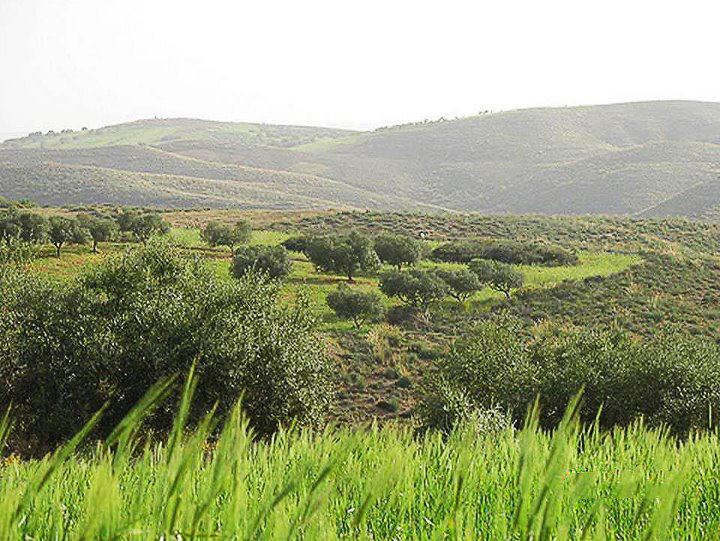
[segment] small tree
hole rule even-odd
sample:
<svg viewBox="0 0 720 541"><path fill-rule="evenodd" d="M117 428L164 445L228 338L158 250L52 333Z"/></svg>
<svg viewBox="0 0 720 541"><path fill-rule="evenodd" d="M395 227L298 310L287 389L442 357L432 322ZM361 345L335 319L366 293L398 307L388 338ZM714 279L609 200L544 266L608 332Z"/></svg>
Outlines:
<svg viewBox="0 0 720 541"><path fill-rule="evenodd" d="M483 287L476 274L466 268L459 269L437 269L437 275L449 286L448 294L455 299L462 303L466 301L479 290Z"/></svg>
<svg viewBox="0 0 720 541"><path fill-rule="evenodd" d="M247 243L251 239L252 229L249 223L245 221L238 221L234 227L222 223L217 221L210 221L202 231L202 238L211 246L228 246L232 251L235 245Z"/></svg>
<svg viewBox="0 0 720 541"><path fill-rule="evenodd" d="M21 227L20 222L20 215L14 207L9 207L9 208L0 212L0 238L9 246L12 241L20 236Z"/></svg>
<svg viewBox="0 0 720 541"><path fill-rule="evenodd" d="M431 304L445 297L448 291L448 285L433 271L418 269L411 269L404 271L391 271L382 276L380 288L383 293L390 297L396 297L406 304L422 311L427 317Z"/></svg>
<svg viewBox="0 0 720 541"><path fill-rule="evenodd" d="M336 291L329 294L326 301L328 305L335 313L339 318L352 320L356 328L360 329L365 322L379 319L384 312L384 308L381 297L375 291L367 292L352 289L345 284L341 284Z"/></svg>
<svg viewBox="0 0 720 541"><path fill-rule="evenodd" d="M163 220L162 216L156 213L149 213L136 215L129 221L129 229L139 241L146 245L152 235L157 234L163 235L168 233L170 228L168 224Z"/></svg>
<svg viewBox="0 0 720 541"><path fill-rule="evenodd" d="M471 271L477 275L479 281L483 284L487 284L490 288L505 294L506 298L510 298L510 293L512 289L516 289L522 287L524 283L524 275L520 272L514 269L509 265L490 260L474 260L469 265Z"/></svg>
<svg viewBox="0 0 720 541"><path fill-rule="evenodd" d="M60 216L52 216L49 220L49 224L48 235L51 242L55 247L57 257L60 257L62 246L73 241L75 239L76 231L79 227L76 221L72 219Z"/></svg>
<svg viewBox="0 0 720 541"><path fill-rule="evenodd" d="M237 278L244 277L249 271L255 271L263 273L274 279L284 279L289 275L292 269L292 263L285 248L281 246L249 246L239 248L235 251L231 268L233 275Z"/></svg>
<svg viewBox="0 0 720 541"><path fill-rule="evenodd" d="M366 236L357 232L353 232L344 236L332 236L317 237L310 240L306 250L306 254L312 263L320 270L324 272L335 272L347 276L349 282L353 282L355 274L359 271L371 272L377 270L380 264L378 257L374 250L372 241Z"/></svg>
<svg viewBox="0 0 720 541"><path fill-rule="evenodd" d="M102 218L92 218L86 225L87 230L92 240L92 247L93 253L98 253L98 242L107 242L113 240L117 234L118 230L118 226L113 220Z"/></svg>
<svg viewBox="0 0 720 541"><path fill-rule="evenodd" d="M412 265L419 261L422 255L422 246L420 242L408 236L403 235L383 234L375 240L374 248L380 260L385 263L395 266L400 271L403 265Z"/></svg>
<svg viewBox="0 0 720 541"><path fill-rule="evenodd" d="M46 238L49 226L47 218L39 214L28 212L24 212L19 215L19 221L20 231L19 235L22 240L29 243L34 244L42 243Z"/></svg>

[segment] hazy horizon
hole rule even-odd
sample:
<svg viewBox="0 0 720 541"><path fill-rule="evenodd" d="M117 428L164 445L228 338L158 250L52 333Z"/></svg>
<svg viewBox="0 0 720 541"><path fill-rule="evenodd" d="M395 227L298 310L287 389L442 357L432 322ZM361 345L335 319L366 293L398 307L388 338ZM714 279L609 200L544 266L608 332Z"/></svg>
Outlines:
<svg viewBox="0 0 720 541"><path fill-rule="evenodd" d="M188 117L215 120L364 129L441 117L469 116L485 110L498 111L544 106L551 107L659 100L720 101L720 76L714 68L715 29L720 7L706 2L692 2L682 10L643 0L629 4L616 0L593 5L562 0L548 5L522 1L484 6L462 2L438 5L404 1L388 4L373 0L355 6L323 0L300 4L278 0L248 5L219 0L201 6L192 2L158 0L150 3L137 0L94 2L87 0L7 0L0 4L0 62L6 76L0 88L0 134L15 136L38 130L96 127L146 118Z"/></svg>

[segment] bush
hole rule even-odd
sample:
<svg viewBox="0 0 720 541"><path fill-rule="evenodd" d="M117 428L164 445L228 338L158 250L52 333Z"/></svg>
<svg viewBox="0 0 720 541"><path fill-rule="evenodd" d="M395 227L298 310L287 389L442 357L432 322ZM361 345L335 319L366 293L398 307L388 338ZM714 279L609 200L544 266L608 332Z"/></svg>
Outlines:
<svg viewBox="0 0 720 541"><path fill-rule="evenodd" d="M649 342L640 341L620 332L551 328L534 337L523 337L518 322L509 321L501 324L486 322L479 325L470 338L457 343L450 354L439 363L438 373L432 381L432 389L425 401L429 417L441 415L437 408L455 409L460 396L474 408L508 410L517 423L521 421L537 395L540 401L540 421L547 429L556 426L573 396L584 389L580 419L591 423L598 414L601 426L607 428L619 425L627 425L642 416L653 426L668 425L676 434L686 434L689 430L719 426L720 416L714 415L720 407L720 347L711 341L673 333L660 335Z"/></svg>
<svg viewBox="0 0 720 541"><path fill-rule="evenodd" d="M576 254L561 247L549 244L536 242L502 241L459 241L445 243L435 248L431 254L432 259L436 261L463 263L468 263L474 259L481 259L492 260L507 264L542 265L556 266L577 264L579 260Z"/></svg>
<svg viewBox="0 0 720 541"><path fill-rule="evenodd" d="M448 285L448 294L460 302L464 302L482 288L483 286L475 273L466 268L459 269L437 269L437 275Z"/></svg>
<svg viewBox="0 0 720 541"><path fill-rule="evenodd" d="M402 269L403 265L412 265L419 261L423 252L421 243L413 238L403 235L382 234L375 240L374 247L375 251L382 262L395 266L398 270Z"/></svg>
<svg viewBox="0 0 720 541"><path fill-rule="evenodd" d="M287 251L281 246L249 246L238 248L234 254L231 269L233 275L237 278L242 277L249 273L259 273L264 274L273 279L284 279L292 272L292 262L289 257Z"/></svg>
<svg viewBox="0 0 720 541"><path fill-rule="evenodd" d="M477 241L455 241L444 243L433 249L430 255L432 260L441 262L468 263L474 259L478 258L484 244Z"/></svg>
<svg viewBox="0 0 720 541"><path fill-rule="evenodd" d="M304 253L306 250L312 238L302 235L295 235L291 236L281 243L282 246L289 251L300 253Z"/></svg>
<svg viewBox="0 0 720 541"><path fill-rule="evenodd" d="M356 273L360 271L371 272L376 271L380 264L378 257L374 250L372 241L366 236L356 231L344 236L327 236L311 238L305 252L308 258L320 271L338 273L348 277L348 282L352 282Z"/></svg>
<svg viewBox="0 0 720 541"><path fill-rule="evenodd" d="M381 277L380 289L386 296L398 298L407 305L420 310L427 315L430 307L433 303L440 300L446 296L448 291L448 286L433 270L411 269L404 271L390 271Z"/></svg>
<svg viewBox="0 0 720 541"><path fill-rule="evenodd" d="M342 283L335 292L330 293L327 297L327 304L335 313L339 318L352 320L358 330L366 321L372 321L380 319L384 312L384 306L380 297L376 292L365 292L353 289Z"/></svg>
<svg viewBox="0 0 720 541"><path fill-rule="evenodd" d="M277 302L277 286L258 277L229 281L218 277L209 268L163 244L153 242L126 255L108 258L74 282L58 283L39 274L17 272L0 284L0 380L4 388L0 396L0 410L12 403L18 424L15 432L27 449L41 452L73 434L107 401L110 405L103 418L100 431L111 429L155 382L168 375L185 373L196 360L199 379L194 419L218 404L219 412L226 412L241 395L252 426L261 434L271 433L281 424L295 421L301 425L317 424L327 409L330 395L328 366L322 343L316 337L310 309L303 301L292 309ZM161 431L170 423L170 410L157 412L150 424Z"/></svg>
<svg viewBox="0 0 720 541"><path fill-rule="evenodd" d="M474 273L477 277L479 282L488 286L492 289L504 293L508 299L512 290L522 287L524 283L524 275L510 266L506 264L488 260L475 260L470 263L470 271Z"/></svg>

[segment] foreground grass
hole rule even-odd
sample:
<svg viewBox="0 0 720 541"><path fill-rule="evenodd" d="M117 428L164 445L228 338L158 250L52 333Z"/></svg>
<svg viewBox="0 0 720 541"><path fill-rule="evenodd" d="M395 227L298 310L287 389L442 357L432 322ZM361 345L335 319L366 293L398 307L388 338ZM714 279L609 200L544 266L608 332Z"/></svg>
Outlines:
<svg viewBox="0 0 720 541"><path fill-rule="evenodd" d="M319 433L283 431L270 441L256 443L237 409L225 426L218 441L208 442L209 422L191 434L178 425L167 443L148 444L133 454L132 422L123 426L114 439L113 451L101 446L88 454L75 454L72 447L39 461L6 460L0 467L0 539L192 539L212 537L224 539L530 539L679 539L713 538L720 529L720 494L718 487L720 443L716 435L701 435L679 444L663 432L636 425L604 434L594 430L582 431L569 419L553 434L541 432L532 423L523 431L480 432L469 426L445 438L436 432L417 438L408 430L389 426L364 430L328 430Z"/></svg>

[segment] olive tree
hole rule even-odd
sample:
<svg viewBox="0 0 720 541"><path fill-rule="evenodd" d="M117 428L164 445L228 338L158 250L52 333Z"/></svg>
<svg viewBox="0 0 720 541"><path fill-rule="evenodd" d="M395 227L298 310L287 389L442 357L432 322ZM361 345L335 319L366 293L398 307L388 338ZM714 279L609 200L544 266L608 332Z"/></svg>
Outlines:
<svg viewBox="0 0 720 541"><path fill-rule="evenodd" d="M49 224L47 218L39 214L31 212L24 212L20 214L18 222L20 227L19 237L24 241L33 244L38 244L43 242L47 236Z"/></svg>
<svg viewBox="0 0 720 541"><path fill-rule="evenodd" d="M427 316L430 308L431 304L444 298L448 292L448 286L438 275L435 271L420 269L412 269L403 271L394 270L384 274L381 279L380 288L385 295L398 298L407 305L420 310Z"/></svg>
<svg viewBox="0 0 720 541"><path fill-rule="evenodd" d="M306 255L317 268L324 272L341 274L347 277L349 282L353 282L357 271L372 272L378 269L380 264L378 257L373 248L373 244L370 238L358 232L352 232L346 235L314 237L310 240L306 249Z"/></svg>
<svg viewBox="0 0 720 541"><path fill-rule="evenodd" d="M421 259L423 250L420 242L410 237L405 235L383 234L376 238L374 245L375 250L380 260L385 263L395 266L398 270L402 270L403 265L412 265Z"/></svg>
<svg viewBox="0 0 720 541"><path fill-rule="evenodd" d="M147 213L133 216L128 225L129 230L139 242L146 244L152 235L163 235L168 233L170 228L168 224L164 220L160 214L154 213Z"/></svg>
<svg viewBox="0 0 720 541"><path fill-rule="evenodd" d="M77 220L61 216L52 216L49 220L48 236L51 242L56 249L56 256L60 257L61 253L61 249L65 244L76 243L81 244L87 240L87 232L82 228Z"/></svg>
<svg viewBox="0 0 720 541"><path fill-rule="evenodd" d="M437 269L437 274L448 286L448 294L455 299L462 303L466 301L482 288L482 285L475 273L466 268L461 268L457 269Z"/></svg>
<svg viewBox="0 0 720 541"><path fill-rule="evenodd" d="M514 269L509 265L490 260L473 260L469 265L470 270L477 275L479 281L483 284L487 284L490 288L503 293L509 299L511 290L522 287L524 283L524 276L521 272Z"/></svg>
<svg viewBox="0 0 720 541"><path fill-rule="evenodd" d="M209 222L203 229L201 235L208 245L213 247L220 246L226 246L232 250L236 245L246 243L250 241L252 234L252 228L248 222L241 220L233 226L216 221Z"/></svg>
<svg viewBox="0 0 720 541"><path fill-rule="evenodd" d="M101 242L108 242L112 240L116 237L118 230L117 224L112 220L105 218L92 217L92 219L87 222L86 227L92 241L92 249L94 253L98 253L98 244Z"/></svg>
<svg viewBox="0 0 720 541"><path fill-rule="evenodd" d="M289 275L292 269L292 263L285 248L281 246L270 246L260 245L258 246L250 246L238 248L234 254L231 269L232 273L236 278L240 278L251 272L257 272L265 274L274 279L284 279Z"/></svg>
<svg viewBox="0 0 720 541"><path fill-rule="evenodd" d="M381 297L377 292L373 291L366 292L349 287L345 284L341 284L337 290L328 294L326 301L328 305L339 318L352 320L356 328L360 329L365 322L379 319L384 312L384 306Z"/></svg>
<svg viewBox="0 0 720 541"><path fill-rule="evenodd" d="M15 239L19 238L21 229L20 222L20 214L14 207L10 207L0 212L0 237L8 246Z"/></svg>

